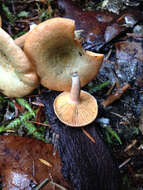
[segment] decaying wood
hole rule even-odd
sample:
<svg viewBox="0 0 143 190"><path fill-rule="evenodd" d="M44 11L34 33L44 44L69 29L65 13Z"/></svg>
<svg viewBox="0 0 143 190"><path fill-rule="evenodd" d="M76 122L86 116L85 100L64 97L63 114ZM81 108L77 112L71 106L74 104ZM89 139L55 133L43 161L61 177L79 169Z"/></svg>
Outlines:
<svg viewBox="0 0 143 190"><path fill-rule="evenodd" d="M120 182L120 178L118 168L114 162L112 158L108 149L101 138L99 134L95 124L91 124L87 127L85 127L86 131L92 135L96 142L95 144L88 138L85 135L80 128L76 129L63 124L59 121L54 113L53 106L53 102L58 93L53 91L52 92L43 94L41 98L42 101L45 105L45 112L48 118L50 124L53 130L57 134L59 134L58 147L57 146L63 164L62 171L63 176L72 184L75 190L91 190L95 189L102 190L119 190Z"/></svg>

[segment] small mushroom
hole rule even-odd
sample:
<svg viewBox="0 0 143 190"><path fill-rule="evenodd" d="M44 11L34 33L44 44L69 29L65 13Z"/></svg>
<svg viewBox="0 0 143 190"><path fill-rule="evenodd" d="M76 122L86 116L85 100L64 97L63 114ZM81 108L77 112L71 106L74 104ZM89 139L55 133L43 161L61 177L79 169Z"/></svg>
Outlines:
<svg viewBox="0 0 143 190"><path fill-rule="evenodd" d="M81 127L89 124L93 121L94 121L97 116L98 111L98 107L96 99L93 96L86 92L82 90L80 92L80 79L77 73L74 73L72 76L72 85L71 92L64 92L57 96L54 102L54 110L56 114L60 121L64 122L63 123L72 127Z"/></svg>
<svg viewBox="0 0 143 190"><path fill-rule="evenodd" d="M21 49L21 48L17 46L12 38L1 28L0 29L0 91L4 94L10 97L21 97L26 95L32 92L32 90L36 88L38 84L38 78L35 71L33 66L24 53Z"/></svg>
<svg viewBox="0 0 143 190"><path fill-rule="evenodd" d="M27 35L24 46L24 50L27 55L36 68L38 76L40 77L40 81L42 85L50 89L60 91L69 91L71 87L71 83L72 83L70 75L75 72L78 72L82 86L86 85L90 81L95 77L102 63L104 55L83 50L78 40L74 38L75 23L74 20L69 19L65 18L52 18L38 25Z"/></svg>

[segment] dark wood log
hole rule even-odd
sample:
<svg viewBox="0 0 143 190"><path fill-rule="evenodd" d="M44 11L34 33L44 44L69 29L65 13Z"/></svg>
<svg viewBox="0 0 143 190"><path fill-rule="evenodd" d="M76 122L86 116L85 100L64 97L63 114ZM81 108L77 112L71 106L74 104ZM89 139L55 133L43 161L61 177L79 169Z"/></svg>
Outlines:
<svg viewBox="0 0 143 190"><path fill-rule="evenodd" d="M45 113L47 116L50 124L52 128L55 133L59 134L58 149L61 159L63 163L62 172L63 176L72 184L75 190L120 190L120 177L118 168L111 155L109 150L106 145L102 139L98 130L97 129L98 127L93 123L89 125L85 128L91 135L95 140L97 144L95 144L82 132L81 128L72 128L61 123L57 118L54 112L53 107L53 102L58 93L52 91L52 92L41 95L41 99L45 106Z"/></svg>

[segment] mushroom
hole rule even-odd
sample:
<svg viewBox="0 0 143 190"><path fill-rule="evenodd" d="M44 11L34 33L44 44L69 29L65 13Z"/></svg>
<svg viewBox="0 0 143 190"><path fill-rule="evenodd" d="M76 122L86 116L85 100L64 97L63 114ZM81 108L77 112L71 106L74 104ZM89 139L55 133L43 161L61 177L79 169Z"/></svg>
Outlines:
<svg viewBox="0 0 143 190"><path fill-rule="evenodd" d="M30 93L34 89L37 87L38 83L38 78L36 74L33 66L24 53L21 49L21 48L17 46L12 38L1 28L0 29L0 91L4 94L10 97L21 97L26 95Z"/></svg>
<svg viewBox="0 0 143 190"><path fill-rule="evenodd" d="M71 87L71 83L72 83L70 75L75 72L78 72L82 86L86 85L90 81L95 77L102 63L104 55L83 50L78 40L74 38L75 23L74 20L69 19L65 18L61 18L57 17L58 18L53 18L46 21L36 26L32 31L28 33L24 45L24 51L36 68L38 76L40 77L40 81L42 85L50 89L60 91L69 91Z"/></svg>
<svg viewBox="0 0 143 190"><path fill-rule="evenodd" d="M93 96L86 92L82 90L81 92L80 89L80 79L77 73L74 73L72 76L72 87L70 92L64 92L57 96L54 102L54 110L56 114L60 121L61 121L65 124L74 127L81 127L90 124L97 116L98 111L98 107L96 99Z"/></svg>

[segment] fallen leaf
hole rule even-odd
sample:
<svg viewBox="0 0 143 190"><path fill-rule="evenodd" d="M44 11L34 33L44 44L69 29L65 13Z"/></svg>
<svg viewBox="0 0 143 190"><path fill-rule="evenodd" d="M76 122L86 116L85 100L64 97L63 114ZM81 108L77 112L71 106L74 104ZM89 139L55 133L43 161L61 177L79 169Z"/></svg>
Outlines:
<svg viewBox="0 0 143 190"><path fill-rule="evenodd" d="M142 47L143 39L138 39L130 37L128 39L128 37L119 42L115 43L116 52L116 56L118 67L116 70L116 73L119 79L121 79L121 81L128 82L133 81L131 80L136 79L136 85L141 87L143 83L142 82L143 64L143 49Z"/></svg>
<svg viewBox="0 0 143 190"><path fill-rule="evenodd" d="M61 11L62 16L68 18L75 20L76 28L78 30L85 30L82 34L85 39L86 44L84 48L93 50L92 49L93 45L95 50L97 51L102 47L108 42L113 39L128 28L129 27L133 27L136 23L137 21L141 19L141 15L140 11L129 9L124 11L119 15L111 13L107 11L101 12L103 11L84 11L78 7L69 0L58 0L58 6Z"/></svg>
<svg viewBox="0 0 143 190"><path fill-rule="evenodd" d="M133 59L135 58L143 62L143 46L142 48L143 39L139 39L137 40L133 38L131 39L132 38L128 39L127 39L124 41L119 42L115 44L116 48L116 57L120 62L125 61L129 62Z"/></svg>
<svg viewBox="0 0 143 190"><path fill-rule="evenodd" d="M51 179L56 183L63 186L64 187L68 187L69 190L69 186L65 180L64 180L60 170L61 170L61 163L60 159L58 155L53 156L53 147L51 144L47 144L41 141L37 140L33 138L13 136L0 136L0 173L2 177L3 190L8 190L17 189L21 190L26 188L30 188L31 184L31 183L36 184L40 184L44 179L48 177L51 181ZM42 190L47 189L52 190L54 185L50 184L46 184L42 189ZM46 161L49 162L52 166L53 167L48 167L39 160L41 158ZM57 189L56 187L53 188Z"/></svg>

